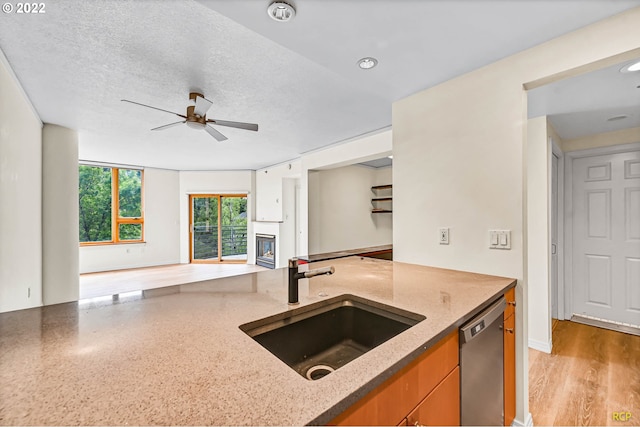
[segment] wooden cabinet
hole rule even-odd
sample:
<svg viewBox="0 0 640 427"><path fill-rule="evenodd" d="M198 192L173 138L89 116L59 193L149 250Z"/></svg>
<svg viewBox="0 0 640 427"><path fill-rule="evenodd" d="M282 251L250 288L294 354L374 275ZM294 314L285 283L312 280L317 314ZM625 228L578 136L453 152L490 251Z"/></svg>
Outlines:
<svg viewBox="0 0 640 427"><path fill-rule="evenodd" d="M516 391L515 386L515 299L515 287L505 293L505 298L507 302L507 307L504 314L504 326L503 330L504 336L504 426L510 426L515 416L516 405L515 398Z"/></svg>
<svg viewBox="0 0 640 427"><path fill-rule="evenodd" d="M460 382L459 367L456 367L407 417L407 426L460 426L460 410L459 387Z"/></svg>
<svg viewBox="0 0 640 427"><path fill-rule="evenodd" d="M406 421L411 414L424 402L426 407L415 415L421 415L436 402L446 401L455 402L458 406L457 415L459 424L459 379L455 381L451 379L440 390L440 386L455 370L457 376L458 366L458 331L454 331L372 392L366 396L331 422L332 425L398 425ZM433 400L426 400L434 392Z"/></svg>
<svg viewBox="0 0 640 427"><path fill-rule="evenodd" d="M504 296L506 300L506 306L504 314L504 319L506 319L510 316L515 313L516 300L515 299L515 288L511 288L511 289L507 291L504 295Z"/></svg>

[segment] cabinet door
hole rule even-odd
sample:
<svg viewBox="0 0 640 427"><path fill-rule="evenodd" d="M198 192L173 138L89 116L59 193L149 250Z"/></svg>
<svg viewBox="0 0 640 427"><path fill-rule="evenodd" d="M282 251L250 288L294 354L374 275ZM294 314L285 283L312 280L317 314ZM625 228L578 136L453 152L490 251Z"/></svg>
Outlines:
<svg viewBox="0 0 640 427"><path fill-rule="evenodd" d="M504 294L505 299L507 304L505 309L504 316L503 318L506 319L513 314L514 314L515 310L516 303L515 296L515 288L512 288Z"/></svg>
<svg viewBox="0 0 640 427"><path fill-rule="evenodd" d="M460 385L459 370L458 366L410 413L407 419L409 426L460 426L460 396L459 389Z"/></svg>
<svg viewBox="0 0 640 427"><path fill-rule="evenodd" d="M436 344L395 375L352 406L332 421L330 425L355 426L370 425L396 425L403 422L404 417L414 408L458 365L458 331L456 330ZM460 395L456 395L455 401L459 402Z"/></svg>
<svg viewBox="0 0 640 427"><path fill-rule="evenodd" d="M515 416L516 405L515 398L516 389L515 384L515 315L513 314L504 321L504 410L504 426L510 426Z"/></svg>
<svg viewBox="0 0 640 427"><path fill-rule="evenodd" d="M282 181L282 176L273 170L261 170L256 173L256 189L255 193L256 209L256 221L270 221L279 222L283 221L283 204L281 203L283 194Z"/></svg>

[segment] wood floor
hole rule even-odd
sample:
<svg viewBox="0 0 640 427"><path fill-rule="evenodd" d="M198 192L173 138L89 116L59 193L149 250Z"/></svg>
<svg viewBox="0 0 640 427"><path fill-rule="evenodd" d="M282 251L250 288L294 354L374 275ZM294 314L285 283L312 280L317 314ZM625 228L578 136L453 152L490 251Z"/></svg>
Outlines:
<svg viewBox="0 0 640 427"><path fill-rule="evenodd" d="M83 274L80 275L80 299L111 295L134 291L150 289L202 281L266 270L266 268L255 265L241 264L178 264L172 265Z"/></svg>
<svg viewBox="0 0 640 427"><path fill-rule="evenodd" d="M535 426L544 425L574 426L591 425L617 425L636 426L640 425L640 337L567 321L557 321L553 325L553 352L549 354L529 349L529 407ZM629 420L624 420L627 413L632 415Z"/></svg>

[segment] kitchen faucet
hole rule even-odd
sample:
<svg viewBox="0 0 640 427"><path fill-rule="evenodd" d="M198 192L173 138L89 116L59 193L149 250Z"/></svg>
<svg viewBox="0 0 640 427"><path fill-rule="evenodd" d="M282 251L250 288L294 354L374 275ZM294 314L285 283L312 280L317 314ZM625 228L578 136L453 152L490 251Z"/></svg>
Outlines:
<svg viewBox="0 0 640 427"><path fill-rule="evenodd" d="M304 272L298 272L298 258L291 258L288 262L289 281L288 282L288 305L294 305L299 304L298 289L299 291L298 280L302 278L311 278L320 275L332 275L335 271L334 266L324 267Z"/></svg>

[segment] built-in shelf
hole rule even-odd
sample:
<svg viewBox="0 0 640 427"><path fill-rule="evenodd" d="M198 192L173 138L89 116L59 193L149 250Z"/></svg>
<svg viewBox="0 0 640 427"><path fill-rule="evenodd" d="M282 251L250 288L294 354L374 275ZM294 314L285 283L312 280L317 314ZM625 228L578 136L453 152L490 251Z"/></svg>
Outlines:
<svg viewBox="0 0 640 427"><path fill-rule="evenodd" d="M392 189L392 185L390 184L388 185L383 185L375 186L371 187L372 191L378 190L391 189Z"/></svg>
<svg viewBox="0 0 640 427"><path fill-rule="evenodd" d="M392 213L391 204L393 197L389 193L392 189L392 185L391 184L387 185L380 185L371 187L371 191L377 195L382 192L384 195L380 197L374 197L370 200L373 206L371 213ZM384 194L385 192L390 195Z"/></svg>

